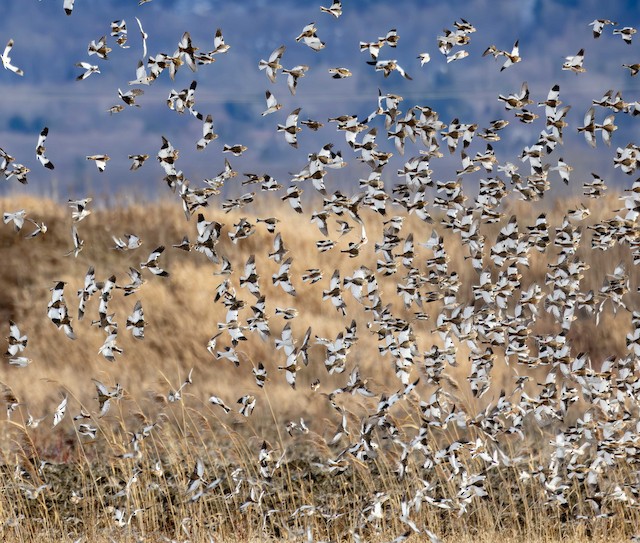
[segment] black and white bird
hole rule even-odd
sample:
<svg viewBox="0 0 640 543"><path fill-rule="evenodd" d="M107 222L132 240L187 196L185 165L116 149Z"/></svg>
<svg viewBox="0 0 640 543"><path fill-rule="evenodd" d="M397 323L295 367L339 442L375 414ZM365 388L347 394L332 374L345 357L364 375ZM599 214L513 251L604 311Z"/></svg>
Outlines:
<svg viewBox="0 0 640 543"><path fill-rule="evenodd" d="M4 51L0 57L0 61L1 61L4 68L20 76L24 76L24 71L11 63L11 57L9 56L14 44L14 40L10 39L5 47Z"/></svg>
<svg viewBox="0 0 640 543"><path fill-rule="evenodd" d="M297 108L288 115L284 125L278 124L277 129L278 132L283 132L285 137L286 142L290 144L292 147L297 148L298 145L297 140L297 133L301 131L301 129L298 125L298 119L301 108Z"/></svg>
<svg viewBox="0 0 640 543"><path fill-rule="evenodd" d="M48 127L44 127L40 133L38 139L36 150L36 157L39 162L46 168L52 170L54 169L54 165L44 154L46 150L44 144L47 138L49 132Z"/></svg>
<svg viewBox="0 0 640 543"><path fill-rule="evenodd" d="M333 0L331 6L327 8L328 7L320 6L320 11L328 14L331 15L337 19L342 15L342 7L341 0Z"/></svg>
<svg viewBox="0 0 640 543"><path fill-rule="evenodd" d="M278 71L284 67L279 63L286 48L284 44L273 51L270 56L268 61L260 60L259 65L259 70L264 70L269 80L274 83L276 79Z"/></svg>
<svg viewBox="0 0 640 543"><path fill-rule="evenodd" d="M309 65L298 65L290 69L285 69L283 68L282 72L287 74L287 85L292 95L295 95L299 78L302 78L309 69Z"/></svg>
<svg viewBox="0 0 640 543"><path fill-rule="evenodd" d="M72 227L72 233L73 248L64 255L67 256L73 255L76 259L84 247L84 240L79 237L78 231L75 223Z"/></svg>
<svg viewBox="0 0 640 543"><path fill-rule="evenodd" d="M133 311L127 318L126 324L126 328L131 330L134 338L139 339L144 339L144 331L146 322L144 319L144 314L141 302L139 299L135 304Z"/></svg>
<svg viewBox="0 0 640 543"><path fill-rule="evenodd" d="M104 172L106 168L106 165L110 158L108 155L101 154L92 155L86 156L86 160L94 161L99 172Z"/></svg>
<svg viewBox="0 0 640 543"><path fill-rule="evenodd" d="M260 115L265 116L275 112L282 108L282 104L278 103L276 98L268 89L265 94L267 105L267 109Z"/></svg>
<svg viewBox="0 0 640 543"><path fill-rule="evenodd" d="M305 26L300 34L296 38L296 42L299 42L301 40L309 47L315 51L319 51L325 47L325 43L320 40L316 34L317 30L315 23L310 23Z"/></svg>
<svg viewBox="0 0 640 543"><path fill-rule="evenodd" d="M218 135L214 133L213 126L213 120L212 115L209 114L203 121L202 134L202 138L199 139L196 144L196 148L199 150L205 149L208 144L213 140L217 139Z"/></svg>
<svg viewBox="0 0 640 543"><path fill-rule="evenodd" d="M75 64L75 66L82 68L84 72L75 78L78 81L86 79L90 76L95 73L101 73L98 66L83 61Z"/></svg>
<svg viewBox="0 0 640 543"><path fill-rule="evenodd" d="M28 342L27 334L23 335L16 323L10 320L9 322L10 328L9 336L7 336L8 346L5 355L10 358L14 358L25 350Z"/></svg>
<svg viewBox="0 0 640 543"><path fill-rule="evenodd" d="M158 260L162 253L164 252L165 248L164 246L159 246L150 254L146 262L140 264L140 267L148 270L155 275L163 277L168 277L170 273L158 266Z"/></svg>
<svg viewBox="0 0 640 543"><path fill-rule="evenodd" d="M121 251L125 251L137 249L142 243L139 237L134 234L124 234L124 240L115 236L111 236L115 244L114 249Z"/></svg>

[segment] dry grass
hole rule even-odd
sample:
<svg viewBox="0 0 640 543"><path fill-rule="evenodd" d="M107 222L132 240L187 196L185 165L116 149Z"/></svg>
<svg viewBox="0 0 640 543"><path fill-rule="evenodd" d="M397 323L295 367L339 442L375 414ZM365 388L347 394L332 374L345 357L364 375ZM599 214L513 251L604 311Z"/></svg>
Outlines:
<svg viewBox="0 0 640 543"><path fill-rule="evenodd" d="M428 479L436 496L455 495L460 474L447 465L427 468L411 460L405 478L396 477L399 449L385 439L366 464L348 454L344 474L329 473L321 466L341 449L327 444L340 421L326 394L343 385L356 365L376 397L340 399L354 433L382 398L402 388L389 357L380 356L375 337L366 329L370 315L345 292L350 314L344 319L322 296L334 268L344 277L363 264L375 269L374 243L382 238L382 220L371 212L364 215L369 243L356 259L339 252L358 237L357 229L340 239L338 247L319 254L314 243L324 237L309 221L278 201L263 202L260 208L225 214L216 209L205 209L205 216L226 224L218 250L236 270L230 278L241 298L248 302L241 315L246 318L255 299L236 282L249 255L254 254L270 316L276 306L297 308L299 316L291 322L294 337L301 338L309 325L315 336L334 338L355 318L360 339L349 355L347 373L329 376L324 368L324 348L312 342L309 366L300 369L296 390L291 390L279 368L285 357L272 343L286 323L281 317L270 317L272 338L265 342L252 335L238 346L240 366L212 357L205 348L227 310L212 299L222 279L205 256L170 248L185 235L195 239L195 219L188 224L175 202L123 205L97 210L77 226L86 246L77 259L63 256L71 247L71 219L67 208L49 200L14 197L0 201L3 210L28 209L28 216L50 226L45 236L27 240L6 226L0 230L0 323L13 319L29 337L27 354L34 362L26 368L4 367L2 379L21 403L10 419L2 421L2 497L0 501L0 536L6 541L59 541L84 536L86 541L122 541L175 539L237 541L301 539L310 529L316 539L340 540L357 527L376 492L387 492L386 511L399 511L403 497L412 496ZM470 474L485 469L487 498L473 501L463 516L425 504L412 518L447 541L606 541L628 537L640 521L636 510L616 501L608 505L611 519L572 521L576 514L590 515L585 484L573 480L570 506L547 507L541 486L521 479L521 472L549 462L554 426L528 429L525 440L508 436L501 444L511 456L525 456L523 465L490 470L464 449L459 461ZM128 266L138 267L152 249L161 244L168 246L160 262L172 274L166 279L148 275L138 296L114 295L109 307L120 323L119 344L125 351L112 365L97 354L105 333L89 323L97 317L97 295L90 301L84 321L75 320L76 296L88 267L94 265L98 281L115 274L119 285L125 283ZM631 317L626 312L614 316L608 306L597 328L592 317L580 316L570 331L572 353L588 352L595 366L609 355L624 356ZM279 266L265 256L274 239L260 223L254 235L233 245L226 234L242 216L254 223L256 217L278 216L278 229L293 258L292 278L298 294L294 299L270 283ZM471 418L497 399L501 389L511 386L516 370L500 361L492 371L493 387L481 400L472 397L467 380L470 364L463 344L457 354L458 366L448 369L459 405ZM618 262L626 262L634 286L638 278L627 247L617 245L606 252L590 250L588 229L577 255L591 266L581 284L583 291L597 290ZM458 271L462 285L459 301L472 303L471 287L478 280L457 237L436 223L450 258L449 269ZM390 414L408 442L421 423L419 400L428 400L435 388L424 381ZM65 293L78 339L70 342L45 316L53 280L67 281ZM363 537L365 541L386 541L408 530L395 513L373 522ZM433 329L441 301L424 307L433 319L413 322L420 353L442 343ZM125 388L125 395L100 419L93 379ZM458 431L453 423L448 429L433 429L427 438L434 451L455 439L474 440L480 433L472 428ZM142 300L148 324L144 341L134 340L123 327L136 299ZM204 462L203 486L220 478L218 485L194 502L186 491L197 458ZM410 319L416 308L405 309L396 293L397 276L379 280L382 299L393 304L394 314ZM433 228L410 215L402 231L414 233L417 263L430 254L418 245L428 239ZM533 282L543 285L549 254L534 255L521 281L525 288ZM533 224L544 203L526 203L505 210L506 215L517 214L520 229ZM126 253L114 251L111 236L134 232L143 240L142 248ZM585 226L612 215L619 203L615 196L600 200ZM256 408L251 418L238 415L236 400L247 393L256 396ZM547 211L551 229L560 225L564 212L576 202L562 201ZM64 395L70 399L65 420L53 430L50 416ZM133 458L118 458L131 450L131 435L154 423ZM272 451L266 478L259 473L258 455L264 440ZM323 268L325 278L313 286L299 281L306 268ZM270 376L264 389L258 388L250 370L262 361ZM193 368L192 381L179 401L168 401ZM535 325L534 333L558 331L546 314ZM87 421L99 430L94 440L78 434L78 425ZM310 431L287 433L285 425L302 417ZM214 393L233 408L229 415L206 401ZM607 478L626 483L631 472L618 467ZM48 417L36 428L26 426L28 415ZM114 507L126 511L124 527L114 522ZM92 415L89 421L71 420L83 409ZM488 240L494 239L499 227L484 227ZM517 369L543 379L544 370ZM628 294L629 307L638 307L636 292ZM572 407L570 420L584 411L580 405ZM219 338L218 349L230 344L225 333ZM308 385L318 378L322 384L316 393ZM49 485L31 498L28 489ZM334 220L330 218L330 236L337 239ZM305 505L314 505L319 513L305 513ZM417 368L412 369L412 379L421 376Z"/></svg>

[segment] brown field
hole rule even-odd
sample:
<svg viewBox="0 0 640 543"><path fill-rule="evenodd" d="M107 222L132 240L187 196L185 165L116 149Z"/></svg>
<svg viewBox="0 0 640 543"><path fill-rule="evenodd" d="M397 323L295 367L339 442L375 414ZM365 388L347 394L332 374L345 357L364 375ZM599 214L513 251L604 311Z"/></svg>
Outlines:
<svg viewBox="0 0 640 543"><path fill-rule="evenodd" d="M355 259L339 251L359 239L359 227L339 239L334 218L329 220L329 234L339 245L321 254L314 243L324 237L308 219L315 204L304 201L305 215L295 214L286 203L268 200L228 214L212 206L203 210L205 217L225 224L218 249L233 265L232 284L246 304L240 315L246 320L256 299L237 283L248 257L254 253L272 336L263 342L254 332L238 345L239 367L206 351L207 342L225 319L226 309L214 300L216 289L225 278L202 254L171 248L185 236L196 238L195 216L187 223L178 202L124 203L95 211L76 226L86 245L76 258L64 254L72 248L70 210L50 200L16 196L0 200L3 211L26 209L28 217L47 223L47 234L26 240L31 224L16 234L9 224L0 227L0 325L5 336L12 319L29 338L25 353L33 362L23 369L4 364L1 374L5 401L20 404L1 424L1 455L0 537L5 541L174 541L345 540L358 533L364 541L390 541L411 529L400 520L402 504L430 485L429 496L439 499L456 498L463 473L484 475L486 496L470 500L464 513L422 501L411 513L411 520L446 541L621 541L632 536L640 522L636 501L629 489L627 501L611 498L614 486L637 485L637 470L630 461L616 461L612 467L593 466L592 450L585 448L584 469L607 472L597 489L576 478L561 480L568 485L566 504L549 503L557 422L538 423L529 414L522 435L503 433L488 445L520 460L493 468L472 452L475 439L487 440L477 425L431 427L425 438L434 454L462 441L458 468L443 461L427 467L410 453L403 478L397 472L401 451L396 441L410 442L420 429L422 406L438 388L426 380L418 363L408 371L419 384L387 413L399 432L396 440L381 431L376 447L364 460L345 450L358 441L359 431L380 401L403 389L389 355L380 355L374 327L368 328L369 313L345 290L346 318L321 297L335 268L345 277L361 265L376 269L374 245L382 239L382 218L368 210L362 212L369 241ZM478 421L488 406L495 406L502 390L512 391L517 375L532 375L525 389L531 397L538 393L549 367L531 369L497 359L488 393L476 399L469 388L469 348L457 342L456 366L446 367L441 400L444 412ZM146 281L138 293L127 297L116 289L108 307L119 323L118 345L125 351L111 364L98 353L105 332L96 326L99 293L90 300L84 320L77 320L77 295L89 266L94 266L98 282L114 274L118 285L126 284L128 266L138 267L159 244L167 246L159 264L171 273L167 279L142 271ZM589 264L580 290L598 292L605 277L622 261L630 277L631 290L624 298L629 309L638 308L638 273L627 246L617 244L607 251L591 250L588 226L614 215L621 203L617 195L601 198L586 221L577 257ZM596 372L605 358L627 356L625 336L632 330L630 310L614 313L607 302L598 327L590 314L579 314L568 335L572 356L587 352ZM435 228L444 238L450 269L458 272L461 285L457 302L473 305L472 287L479 280L458 237L439 224L425 224L412 215L406 218L401 234L413 233L416 246L415 265L420 266L432 253L421 246ZM397 275L379 279L380 295L395 315L411 321L419 354L443 343L434 329L442 301L423 304L430 320L414 320L417 307L405 308L395 289L405 271L399 263ZM280 219L277 229L293 258L292 279L298 296L288 296L270 280L280 265L267 258L275 237L259 222L253 235L233 245L227 235L242 216L250 222L273 215ZM287 321L275 314L275 307L295 307L299 315L289 323L298 342L310 326L312 332L308 366L300 365L295 391L287 383L281 367L287 357L273 345ZM550 207L544 202L518 202L503 210L506 218L516 213L521 232L546 210L551 233L579 200L564 199ZM329 375L324 367L325 347L315 343L315 336L333 339L355 319L359 339L348 353L345 373ZM54 281L66 281L65 296L77 338L72 342L48 320L46 311ZM356 366L374 397L345 394L334 397L345 415L349 434L330 444L341 419L328 394L345 384ZM544 253L531 252L530 268L521 270L524 289L535 282L551 293L544 280L553 246ZM110 387L120 384L125 392L101 418L93 378ZM137 299L142 301L147 322L144 341L134 339L124 324ZM126 252L113 250L112 235L120 237L133 232L143 240L142 248ZM540 305L532 336L559 332L559 327ZM567 424L593 410L581 398L564 417ZM257 405L249 418L238 413L238 398L253 394ZM322 268L325 277L313 286L299 280L307 268ZM65 395L68 399L66 417L52 429L52 414ZM262 362L269 375L265 388L258 388L251 371ZM204 468L197 491L187 492L198 458ZM490 246L503 224L481 226ZM207 401L216 394L232 409L229 414ZM77 432L83 422L97 428L95 439ZM386 495L379 512L371 507L380 491ZM215 349L232 345L224 330ZM602 518L598 518L589 499L601 501ZM27 425L29 416L46 417L37 427ZM262 442L270 452L259 464ZM630 417L637 417L637 407L627 402ZM634 426L621 417L619 431ZM132 435L144 435L134 451ZM86 420L73 420L82 410L90 415ZM175 394L192 370L191 381ZM416 534L409 540L430 541ZM319 379L317 392L309 385ZM300 430L301 417L309 430ZM299 427L286 431L291 421ZM389 212L404 215L400 207Z"/></svg>

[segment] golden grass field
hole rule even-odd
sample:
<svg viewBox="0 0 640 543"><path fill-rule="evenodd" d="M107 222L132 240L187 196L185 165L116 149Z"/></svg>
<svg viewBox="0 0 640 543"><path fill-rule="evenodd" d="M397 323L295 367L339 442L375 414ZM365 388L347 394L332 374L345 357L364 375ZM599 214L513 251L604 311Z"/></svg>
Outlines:
<svg viewBox="0 0 640 543"><path fill-rule="evenodd" d="M410 458L403 478L396 473L400 449L384 438L364 462L352 454L342 454L333 472L325 467L347 445L379 401L402 389L391 360L379 354L375 334L366 327L370 315L345 292L349 313L344 319L322 295L335 268L344 276L363 264L375 269L374 243L382 238L382 220L372 212L363 212L369 242L355 259L339 252L360 236L356 229L340 239L335 249L319 254L314 242L324 237L309 221L310 212L299 216L278 200L266 200L250 208L226 214L212 206L204 209L205 218L227 224L217 249L235 269L230 279L248 307L256 300L236 283L249 256L254 253L272 334L266 342L253 333L237 346L240 367L211 355L205 346L227 311L213 297L223 278L202 254L171 248L186 235L195 238L195 217L188 223L175 201L140 204L125 202L95 211L76 226L86 245L76 258L64 254L72 248L70 209L50 200L13 195L0 201L4 211L28 209L28 217L48 225L47 233L29 240L6 224L0 231L0 323L7 336L10 318L28 335L27 355L33 362L23 369L6 364L1 371L5 401L20 404L2 423L1 450L0 538L4 541L174 541L342 540L357 531L363 518L371 517L361 541L390 541L410 530L400 519L402 504L430 483L433 497L456 496L459 474L445 463L426 468ZM548 465L558 424L527 421L523 437L503 435L498 446L521 463L489 469L464 446L458 458L465 471L486 473L484 498L472 500L464 514L422 502L412 513L412 520L445 541L623 541L636 533L640 515L632 501L607 500L605 518L594 518L588 487L577 479L569 480L568 505L548 505L544 487L521 475ZM108 308L121 323L117 343L124 351L112 364L97 353L105 334L90 321L97 318L97 295L90 300L84 321L76 320L77 296L88 267L94 265L98 281L115 274L117 284L125 284L128 266L137 267L158 244L167 246L160 263L171 275L166 279L143 272L146 282L135 296L125 297L116 290ZM309 365L300 367L295 391L287 383L281 367L285 356L273 346L286 322L274 313L276 307L296 307L299 316L289 322L297 339L311 326L312 337L334 338L355 318L359 339L349 353L346 373L328 375L323 364L325 348L311 341ZM499 399L500 390L512 388L516 373L532 375L526 390L533 395L549 368L532 369L499 363L493 368L491 389L480 399L474 398L468 386L469 355L463 342L458 346L457 367L447 367L443 386L452 396L446 411L462 411L470 420ZM625 356L625 336L631 329L630 312L613 314L608 304L597 328L592 317L580 314L569 332L573 354L588 352L596 369L608 355ZM590 265L581 284L583 291L600 289L603 277L624 261L634 286L639 280L627 247L616 245L606 252L590 250L587 226L612 215L621 206L617 194L599 200L584 224L584 239L576 255ZM298 293L295 299L270 283L279 265L266 257L274 236L258 223L255 234L233 245L225 234L242 216L251 222L272 215L282 220L276 228L293 257L292 278ZM414 233L417 263L429 253L420 247L435 229L445 238L450 270L457 270L462 285L459 300L473 304L471 286L478 280L457 237L439 224L429 225L407 215L402 231ZM411 440L420 424L420 400L427 401L436 388L424 380L388 413L404 439ZM506 218L516 213L521 229L545 211L552 230L578 200L563 199L550 207L544 202L519 202L504 210ZM342 394L339 402L352 435L329 445L341 420L327 394L344 385L356 365L374 398ZM65 295L78 339L71 341L46 318L53 281L66 281ZM459 429L454 423L430 430L427 438L432 451L456 441L474 442L480 431L473 427ZM123 324L136 299L142 300L147 324L144 341L133 339ZM94 378L110 388L119 383L125 392L104 417L99 416ZM433 319L412 321L420 353L440 343ZM403 309L392 277L378 279L381 292L396 314L411 320L415 308ZM544 282L549 255L532 253L530 267L523 272L522 286ZM112 237L127 233L136 233L144 242L138 250L124 252L114 251ZM621 463L607 471L608 484L629 482L636 470ZM188 489L199 458L203 468L197 488L211 487L198 500ZM253 394L257 405L249 418L238 414L238 398ZM533 333L550 333L557 328L542 308ZM322 268L325 278L312 286L298 279L309 268ZM68 397L67 415L54 429L51 416L64 396ZM258 388L251 371L262 361L269 376L264 388ZM565 418L575 421L590 405L578 401ZM83 422L98 429L94 439L77 432ZM232 408L228 414L207 400L214 394ZM367 508L380 491L386 495L379 512ZM435 317L442 302L426 304L423 311ZM172 395L192 371L192 383L183 387L180 399ZM629 307L637 307L638 295L634 290L625 297ZM137 451L130 446L133 433L144 434ZM500 225L484 225L489 240L496 235ZM218 338L218 351L230 344L225 333ZM35 427L27 425L29 416L46 418ZM335 220L330 218L330 237L337 239ZM410 370L412 381L422 376L417 366ZM299 428L287 431L287 423L294 421ZM73 421L82 410L90 417ZM268 455L259 456L264 441ZM429 541L423 534L410 540ZM309 385L319 379L317 392ZM301 417L309 430L300 430ZM306 212L315 205L303 202Z"/></svg>

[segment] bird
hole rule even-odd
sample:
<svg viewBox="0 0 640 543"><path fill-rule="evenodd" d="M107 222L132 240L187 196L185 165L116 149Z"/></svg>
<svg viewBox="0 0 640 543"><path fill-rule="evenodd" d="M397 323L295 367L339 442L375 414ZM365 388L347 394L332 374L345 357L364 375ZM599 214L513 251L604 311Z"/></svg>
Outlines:
<svg viewBox="0 0 640 543"><path fill-rule="evenodd" d="M130 170L134 171L140 168L145 162L149 158L149 154L135 154L133 155L128 155L128 159L133 161L130 167Z"/></svg>
<svg viewBox="0 0 640 543"><path fill-rule="evenodd" d="M144 93L144 89L132 89L128 91L124 92L118 87L118 95L123 102L127 105L130 106L140 107L140 105L135 102L136 98Z"/></svg>
<svg viewBox="0 0 640 543"><path fill-rule="evenodd" d="M328 7L320 6L321 12L327 13L337 19L342 15L342 5L341 0L333 0L331 6L327 8Z"/></svg>
<svg viewBox="0 0 640 543"><path fill-rule="evenodd" d="M4 224L9 224L7 223L12 222L14 227L15 232L19 232L23 227L26 215L26 210L22 209L15 212L3 212L3 220Z"/></svg>
<svg viewBox="0 0 640 543"><path fill-rule="evenodd" d="M9 358L13 358L20 353L24 351L27 346L28 340L27 335L23 335L14 321L10 320L9 322L10 328L10 332L7 338L8 344L7 350L4 355Z"/></svg>
<svg viewBox="0 0 640 543"><path fill-rule="evenodd" d="M111 236L115 244L114 249L121 251L125 251L137 249L141 245L141 241L139 237L134 234L125 234L124 240L115 236Z"/></svg>
<svg viewBox="0 0 640 543"><path fill-rule="evenodd" d="M144 314L140 299L135 304L133 311L127 318L126 324L126 328L132 330L132 334L134 338L139 339L144 339L144 330L146 322L144 319Z"/></svg>
<svg viewBox="0 0 640 543"><path fill-rule="evenodd" d="M66 412L68 398L69 397L65 396L57 407L53 415L53 427L55 427L64 419Z"/></svg>
<svg viewBox="0 0 640 543"><path fill-rule="evenodd" d="M315 51L319 51L325 47L325 43L320 40L316 35L317 29L314 23L310 23L304 27L302 31L295 39L296 42L303 40L306 45Z"/></svg>
<svg viewBox="0 0 640 543"><path fill-rule="evenodd" d="M514 64L519 62L522 60L519 54L519 39L514 44L511 53L503 52L506 59L503 65L499 71L502 71Z"/></svg>
<svg viewBox="0 0 640 543"><path fill-rule="evenodd" d="M282 104L278 103L274 95L268 90L265 93L267 105L267 109L260 115L265 116L275 112L282 108Z"/></svg>
<svg viewBox="0 0 640 543"><path fill-rule="evenodd" d="M94 161L99 172L104 172L106 168L106 163L110 160L109 156L102 154L92 155L86 156L87 161L88 160Z"/></svg>
<svg viewBox="0 0 640 543"><path fill-rule="evenodd" d="M346 305L341 294L341 286L339 270L336 269L331 278L329 288L328 290L323 290L323 300L330 299L336 310L340 311L344 317L346 314Z"/></svg>
<svg viewBox="0 0 640 543"><path fill-rule="evenodd" d="M293 259L290 257L281 264L279 269L277 273L272 275L272 281L275 286L280 286L284 291L286 293L292 296L296 296L296 291L291 282L290 275L290 270L292 263Z"/></svg>
<svg viewBox="0 0 640 543"><path fill-rule="evenodd" d="M298 213L304 213L301 206L300 197L304 191L295 186L292 186L287 189L287 193L280 199L283 201L287 200L293 209Z"/></svg>
<svg viewBox="0 0 640 543"><path fill-rule="evenodd" d="M139 18L135 17L136 20L138 25L140 34L142 39L143 48L142 57L144 60L147 56L147 44L146 42L148 38L148 34L144 31L142 24Z"/></svg>
<svg viewBox="0 0 640 543"><path fill-rule="evenodd" d="M52 293L51 299L47 308L47 315L48 317L58 329L62 329L67 337L72 340L76 339L75 333L72 327L71 320L68 313L68 308L64 296L64 287L67 282L61 281L55 281L54 286L50 289Z"/></svg>
<svg viewBox="0 0 640 543"><path fill-rule="evenodd" d="M235 156L239 156L245 151L249 148L241 144L237 144L231 145L225 144L223 147L223 151L221 152L229 152L233 154Z"/></svg>
<svg viewBox="0 0 640 543"><path fill-rule="evenodd" d="M36 157L41 164L46 168L50 170L54 170L54 165L44 154L46 150L44 144L48 136L49 130L46 126L40 132L36 148Z"/></svg>
<svg viewBox="0 0 640 543"><path fill-rule="evenodd" d="M231 46L225 43L223 35L221 28L218 28L214 36L214 48L211 52L211 54L221 54L225 53L229 50Z"/></svg>
<svg viewBox="0 0 640 543"><path fill-rule="evenodd" d="M72 234L73 248L64 255L68 256L73 255L76 259L78 255L84 247L84 241L79 236L77 228L75 224L72 227Z"/></svg>
<svg viewBox="0 0 640 543"><path fill-rule="evenodd" d="M460 60L469 56L469 52L466 50L460 50L447 56L446 61L448 63Z"/></svg>
<svg viewBox="0 0 640 543"><path fill-rule="evenodd" d="M611 146L611 135L618 127L614 123L616 117L612 114L605 118L602 124L598 124L594 125L594 129L600 129L601 131L603 141L607 146Z"/></svg>
<svg viewBox="0 0 640 543"><path fill-rule="evenodd" d="M329 73L332 74L332 78L337 79L342 79L350 77L354 74L348 69L343 67L337 67L335 68L329 68Z"/></svg>
<svg viewBox="0 0 640 543"><path fill-rule="evenodd" d="M636 29L632 27L624 27L620 29L613 29L613 35L620 35L623 40L627 45L631 45L633 36L637 33Z"/></svg>
<svg viewBox="0 0 640 543"><path fill-rule="evenodd" d="M77 82L78 81L86 79L90 76L95 73L100 73L99 66L95 65L85 62L79 62L74 65L81 68L85 71L83 73L76 77Z"/></svg>
<svg viewBox="0 0 640 543"><path fill-rule="evenodd" d="M288 115L284 125L278 124L277 129L278 132L283 132L285 137L286 142L293 147L297 149L297 133L301 131L301 129L298 125L298 118L301 108L297 108Z"/></svg>
<svg viewBox="0 0 640 543"><path fill-rule="evenodd" d="M605 26L609 25L613 25L617 26L618 23L607 19L597 19L588 24L593 27L593 35L594 39L598 39L600 37Z"/></svg>
<svg viewBox="0 0 640 543"><path fill-rule="evenodd" d="M573 56L569 56L565 57L565 61L562 66L562 70L568 70L572 71L577 74L585 72L587 70L583 67L584 57L584 49L580 49L580 50L577 54Z"/></svg>
<svg viewBox="0 0 640 543"><path fill-rule="evenodd" d="M421 67L430 62L431 61L431 57L429 53L420 53L417 58L420 62Z"/></svg>
<svg viewBox="0 0 640 543"><path fill-rule="evenodd" d="M295 95L298 83L298 79L302 78L309 69L309 65L297 65L290 69L282 69L283 73L287 74L287 85L292 95Z"/></svg>
<svg viewBox="0 0 640 543"><path fill-rule="evenodd" d="M194 54L198 48L193 46L191 37L189 32L184 32L178 44L178 50L174 54L174 58L182 59L193 72L197 71L197 66ZM173 67L177 65L172 62Z"/></svg>
<svg viewBox="0 0 640 543"><path fill-rule="evenodd" d="M99 58L103 60L108 59L108 54L113 50L107 46L106 41L106 36L103 36L97 40L92 40L88 47L88 55L95 55Z"/></svg>
<svg viewBox="0 0 640 543"><path fill-rule="evenodd" d="M159 246L151 252L146 262L141 263L140 267L148 270L155 275L163 277L168 277L170 273L158 266L158 260L162 253L164 252L165 248L164 246Z"/></svg>
<svg viewBox="0 0 640 543"><path fill-rule="evenodd" d="M578 127L577 131L583 133L587 142L591 147L595 148L596 146L595 133L596 125L594 122L595 113L595 109L592 105L586 113L584 117L584 122L582 127Z"/></svg>
<svg viewBox="0 0 640 543"><path fill-rule="evenodd" d="M280 62L283 54L286 49L287 48L283 45L273 51L269 57L269 61L260 60L259 65L259 70L264 70L269 80L273 83L275 82L277 76L277 72L283 68Z"/></svg>
<svg viewBox="0 0 640 543"><path fill-rule="evenodd" d="M203 123L202 134L204 135L197 141L196 146L197 150L201 150L205 149L208 144L213 140L217 139L218 135L213 131L213 122L212 115L208 114Z"/></svg>
<svg viewBox="0 0 640 543"><path fill-rule="evenodd" d="M11 63L11 59L10 54L14 44L14 40L10 39L5 47L4 51L0 57L0 61L1 61L4 68L22 77L24 74L23 70L17 67Z"/></svg>
<svg viewBox="0 0 640 543"><path fill-rule="evenodd" d="M63 0L63 8L67 16L69 16L72 14L75 0Z"/></svg>
<svg viewBox="0 0 640 543"><path fill-rule="evenodd" d="M88 206L92 200L91 196L83 199L72 200L68 200L68 205L73 209L71 214L73 222L80 222L89 215L93 212L88 208Z"/></svg>
<svg viewBox="0 0 640 543"><path fill-rule="evenodd" d="M376 60L374 61L367 61L367 65L368 64L375 66L375 71L382 71L385 78L389 76L392 71L396 71L403 77L408 80L412 80L412 77L398 64L397 60Z"/></svg>

